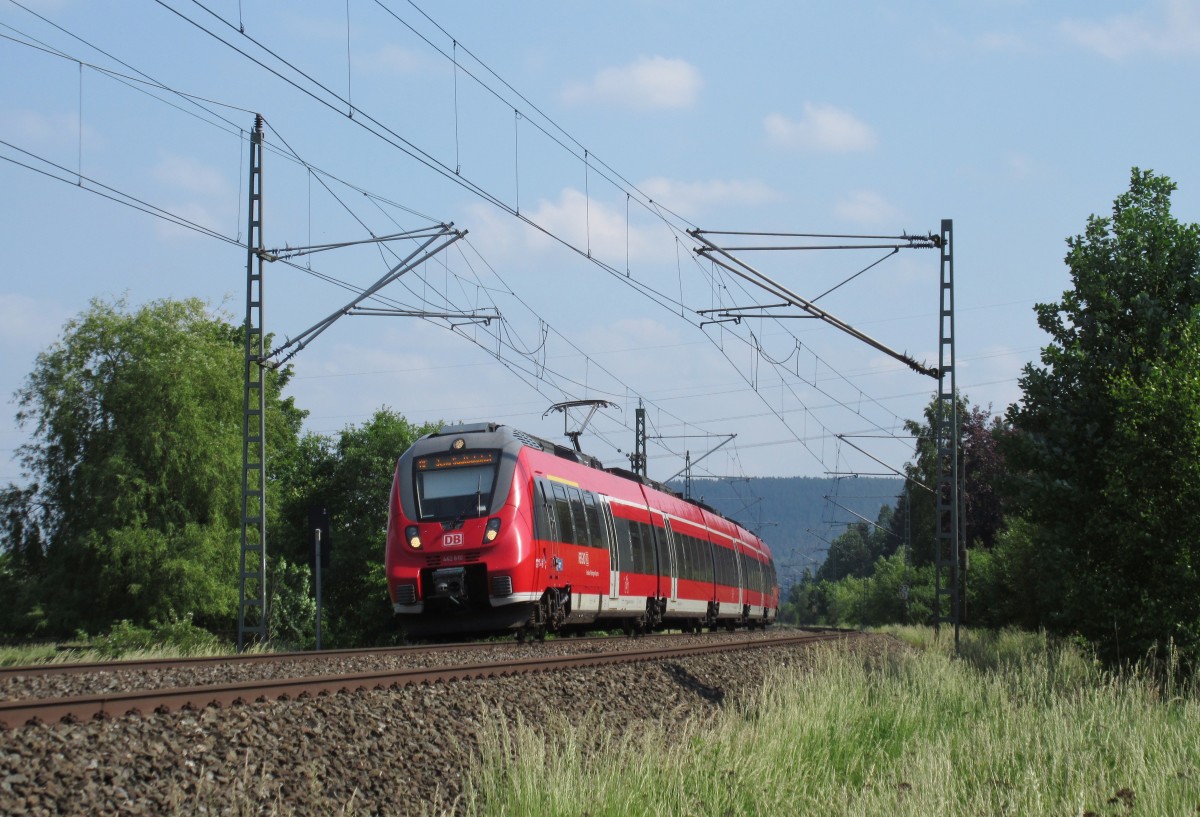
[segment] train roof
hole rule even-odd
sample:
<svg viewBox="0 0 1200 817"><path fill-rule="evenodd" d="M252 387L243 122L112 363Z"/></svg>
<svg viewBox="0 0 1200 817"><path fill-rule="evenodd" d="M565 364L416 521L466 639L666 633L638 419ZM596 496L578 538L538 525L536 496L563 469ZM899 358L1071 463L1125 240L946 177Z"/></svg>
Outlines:
<svg viewBox="0 0 1200 817"><path fill-rule="evenodd" d="M445 425L435 432L426 435L421 439L429 439L446 436L477 434L499 435L502 439L519 443L545 452L569 461L638 483L688 503L718 517L744 528L741 524L704 502L688 497L662 483L621 467L604 467L599 459L591 455L500 423L486 422L482 423Z"/></svg>

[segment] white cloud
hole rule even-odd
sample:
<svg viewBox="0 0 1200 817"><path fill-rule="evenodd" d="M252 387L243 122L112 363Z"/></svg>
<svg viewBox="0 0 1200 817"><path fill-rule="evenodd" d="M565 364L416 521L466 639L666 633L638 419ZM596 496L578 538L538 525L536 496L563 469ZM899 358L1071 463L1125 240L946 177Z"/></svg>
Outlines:
<svg viewBox="0 0 1200 817"><path fill-rule="evenodd" d="M871 128L849 112L828 104L804 103L804 115L798 122L778 113L769 114L764 120L764 127L769 141L774 145L786 148L830 152L848 152L869 150L877 144L877 137Z"/></svg>
<svg viewBox="0 0 1200 817"><path fill-rule="evenodd" d="M0 342L12 349L43 349L60 336L62 327L71 316L67 310L56 302L39 301L18 293L0 293Z"/></svg>
<svg viewBox="0 0 1200 817"><path fill-rule="evenodd" d="M689 216L699 214L712 205L757 205L781 200L784 196L760 180L718 180L687 182L659 177L653 177L639 184L638 188L653 200L676 212Z"/></svg>
<svg viewBox="0 0 1200 817"><path fill-rule="evenodd" d="M1018 180L1023 180L1029 178L1033 171L1033 162L1027 155L1014 153L1008 156L1006 161L1011 177Z"/></svg>
<svg viewBox="0 0 1200 817"><path fill-rule="evenodd" d="M1069 19L1062 22L1061 29L1069 39L1109 59L1118 59L1144 53L1163 55L1193 54L1200 53L1200 3L1195 0L1165 0L1156 4L1154 12L1116 15L1101 21Z"/></svg>
<svg viewBox="0 0 1200 817"><path fill-rule="evenodd" d="M870 225L881 224L894 224L900 220L900 211L886 200L882 195L873 191L859 190L852 191L837 202L834 208L835 215L840 219L858 224Z"/></svg>
<svg viewBox="0 0 1200 817"><path fill-rule="evenodd" d="M1022 53L1030 50L1029 44L1024 36L1010 31L994 31L984 33L978 36L974 43L974 47L986 52L1007 53Z"/></svg>
<svg viewBox="0 0 1200 817"><path fill-rule="evenodd" d="M527 212L529 218L555 235L563 238L575 246L590 251L592 256L621 267L627 251L631 259L643 260L664 255L662 250L657 251L650 231L630 224L624 212L594 199L590 200L580 190L565 188L557 201L540 200L534 209ZM534 233L530 242L536 246L550 246L551 239L540 233Z"/></svg>
<svg viewBox="0 0 1200 817"><path fill-rule="evenodd" d="M360 55L355 55L354 68L373 75L410 75L424 70L427 66L426 60L416 52L393 44L389 44L379 49Z"/></svg>
<svg viewBox="0 0 1200 817"><path fill-rule="evenodd" d="M202 195L224 195L231 192L232 188L221 171L188 157L173 155L164 155L154 167L153 175L160 182L175 188Z"/></svg>
<svg viewBox="0 0 1200 817"><path fill-rule="evenodd" d="M24 145L18 145L35 152L47 145L58 146L78 146L81 135L79 115L72 113L48 114L27 110L16 110L0 114L0 129ZM103 146L96 131L85 124L82 131L82 137L85 149L93 149Z"/></svg>
<svg viewBox="0 0 1200 817"><path fill-rule="evenodd" d="M219 226L223 220L227 221L231 220L227 212L219 216L209 207L195 201L167 205L163 209L185 221L207 228L219 233L225 232ZM156 218L155 223L156 234L164 239L201 239L203 235L191 228L180 226L171 221Z"/></svg>
<svg viewBox="0 0 1200 817"><path fill-rule="evenodd" d="M615 342L620 353L650 349L660 352L668 348L682 348L678 329L651 318L621 318L612 323L607 322L602 326L594 327L583 335L581 342L585 348L600 350L601 354L612 348Z"/></svg>
<svg viewBox="0 0 1200 817"><path fill-rule="evenodd" d="M590 82L569 84L562 93L563 100L570 104L581 104L593 102L612 104L639 110L687 108L696 103L703 82L698 70L685 60L656 56L639 58L628 65L601 69Z"/></svg>
<svg viewBox="0 0 1200 817"><path fill-rule="evenodd" d="M231 220L224 203L234 201L235 188L222 171L189 157L168 154L162 156L152 170L153 177L160 183L171 190L173 195L187 198L162 206L169 212L185 220L219 232L228 232L217 226ZM156 224L156 233L164 239L199 238L199 233L160 219Z"/></svg>
<svg viewBox="0 0 1200 817"><path fill-rule="evenodd" d="M674 244L670 233L659 232L650 227L635 224L627 219L623 204L619 209L596 199L589 200L582 191L572 188L564 188L556 200L540 199L534 207L521 207L521 215L566 242L619 269L624 269L627 255L631 264L674 258ZM546 253L562 245L545 233L531 229L513 229L518 226L512 220L497 216L495 210L484 205L473 205L471 209L472 235L491 252L511 257L522 256L530 252Z"/></svg>

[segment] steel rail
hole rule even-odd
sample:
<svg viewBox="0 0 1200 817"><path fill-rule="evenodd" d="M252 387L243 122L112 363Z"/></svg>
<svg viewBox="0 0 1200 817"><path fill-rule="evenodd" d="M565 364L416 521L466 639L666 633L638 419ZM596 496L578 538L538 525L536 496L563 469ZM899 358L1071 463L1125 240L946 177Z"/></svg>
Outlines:
<svg viewBox="0 0 1200 817"><path fill-rule="evenodd" d="M809 633L801 636L627 651L537 657L465 665L267 680L171 689L147 690L63 698L47 698L0 702L0 727L8 729L54 722L74 723L89 719L100 719L152 712L162 714L178 710L306 699L322 695L394 689L412 685L495 678L567 669L585 668L616 664L661 661L720 652L805 645L822 641L852 638L859 633L834 632L830 633Z"/></svg>
<svg viewBox="0 0 1200 817"><path fill-rule="evenodd" d="M187 657L86 662L62 662L19 665L0 667L0 683L14 677L36 678L48 676L104 672L109 673L161 669L179 669L227 664L237 666L271 662L294 662L374 656L386 657L414 653L460 652L475 649L510 646L517 643L510 639L501 641L468 641L440 644L416 644L393 647L353 648L331 650L266 653L250 653ZM575 644L624 640L629 640L627 635L611 636L564 637L558 640ZM679 634L657 633L640 637L644 639L658 638L665 639L679 638Z"/></svg>

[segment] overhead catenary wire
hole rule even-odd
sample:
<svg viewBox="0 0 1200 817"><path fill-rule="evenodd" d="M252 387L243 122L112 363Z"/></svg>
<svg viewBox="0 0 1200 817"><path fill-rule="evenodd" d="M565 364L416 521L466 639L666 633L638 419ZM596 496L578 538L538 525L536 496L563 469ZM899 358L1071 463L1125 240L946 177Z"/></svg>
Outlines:
<svg viewBox="0 0 1200 817"><path fill-rule="evenodd" d="M235 246L242 246L240 241L234 237L226 235L163 208L159 207L90 177L72 170L4 140L0 140L0 145L7 147L59 171L64 175L57 175L47 170L10 157L0 155L0 159L55 180L72 186L179 226Z"/></svg>
<svg viewBox="0 0 1200 817"><path fill-rule="evenodd" d="M654 300L658 301L662 306L668 306L676 315L690 313L690 309L683 303L684 297L677 298L665 296L665 293L659 292L649 285L643 285L639 282L634 286L635 290L650 297ZM594 161L592 156L589 152L585 154L585 174L590 177L590 173L602 163ZM758 349L759 352L763 352L765 358L766 356L760 340L751 341L752 346ZM513 328L511 325L506 323L503 328L497 327L497 330L502 333L511 333ZM592 248L589 246L583 248L583 255L589 255L593 256L593 263L596 263L595 253L591 252ZM661 212L660 203L651 201L652 209L656 212ZM631 193L627 192L626 196L627 200L627 209L630 202L636 197ZM632 278L631 272L627 269L621 272L627 273L622 276L628 279ZM722 332L719 337L725 338L734 337L728 333ZM378 200L372 198L372 203L378 207ZM615 271L603 264L599 264L611 272ZM453 47L457 51L460 46L457 45ZM520 111L514 108L518 116ZM556 235L554 239L562 241ZM241 28L240 23L240 14L239 17L239 29ZM457 59L455 54L451 59ZM626 267L628 268L629 264L627 259ZM739 365L731 361L734 366ZM639 205L643 204L639 199ZM358 112L356 108L356 119ZM540 131L541 126L537 125ZM515 339L518 336L512 335ZM464 53L469 53L464 49ZM618 173L617 178L621 178ZM745 341L739 338L743 343ZM413 8L416 8L415 3ZM202 6L202 4L197 4ZM590 190L589 197L590 199ZM543 349L544 352L544 344Z"/></svg>
<svg viewBox="0 0 1200 817"><path fill-rule="evenodd" d="M512 208L505 207L505 209L509 209L511 213L512 212L519 217L523 218L527 223L529 223L536 228L546 233L556 240L560 242L565 244L581 254L582 255L590 260L595 260L595 258L591 252L590 246L586 246L583 248L579 248L575 247L565 240L558 236L545 230L541 225L537 225L528 219L524 217L522 217L517 213L512 210ZM277 59L279 59L286 64L293 68L293 70L298 70L292 66L285 60L284 60L276 54L272 50L267 48L252 38L249 39L253 42L261 48L262 48L270 54ZM585 167L585 173L587 172L587 168L591 165L589 161L590 154L585 148L583 151L583 156ZM198 0L193 0L194 3L204 9L210 14L211 14L218 19L221 19L219 15L217 15L209 9L202 3L198 2ZM654 291L653 294L659 299L661 304L664 299L669 300L664 294L660 292ZM611 273L617 272L609 265L601 263L601 266ZM491 196L489 195L485 196L485 198L489 198L494 203L500 204L500 206L504 207L503 203ZM650 294L651 290L647 287L639 287L639 290L643 292L643 294ZM317 82L303 72L301 70L300 74L311 81ZM451 59L456 62L456 50L455 53L451 55ZM452 43L456 44L454 48L457 48L458 41L452 38ZM446 169L444 166L436 162L436 160L432 160L432 157L428 157L437 164L444 169ZM315 83L320 87L327 91L320 83ZM161 4L165 5L162 0L156 0ZM190 19L185 17L185 19L189 19L189 21L198 26L194 21L190 21ZM387 8L382 3L378 3L382 7ZM428 39L423 37L423 35L419 35L428 42ZM420 12L428 19L428 15L424 15L424 12ZM682 312L683 304L679 304ZM390 11L390 8L389 11L394 16L396 16L395 13ZM484 193L480 188L477 192ZM471 185L474 190L477 186ZM241 49L236 49L236 46L232 46L237 50L241 51ZM444 29L440 29L440 25L439 28L444 34ZM506 87L511 87L505 83ZM905 235L901 238L907 238ZM223 43L227 41L221 40ZM589 196L589 204L590 202L590 194ZM415 9L417 7L413 4ZM258 63L260 61L254 60ZM294 81L291 83L295 85ZM175 13L180 14L177 11ZM402 19L401 22L405 22ZM468 50L466 53L470 53ZM251 59L255 59L252 56ZM406 143L410 145L412 143ZM430 43L431 46L434 44ZM427 156L429 154L424 154ZM173 8L172 11L175 11ZM411 29L411 26L408 27ZM209 32L210 34L213 32ZM242 52L243 54L246 52ZM442 52L444 56L444 52ZM278 72L276 72L278 76ZM648 196L647 199L649 201ZM405 25L407 26L406 22ZM590 229L589 232L590 235ZM494 71L493 74L494 76ZM310 93L312 92L307 92ZM374 121L376 120L371 120Z"/></svg>
<svg viewBox="0 0 1200 817"><path fill-rule="evenodd" d="M598 265L612 276L625 279L626 283L642 294L665 305L673 299L652 287L621 275L613 266L592 255L587 247L579 247L518 211L498 197L471 181L465 176L454 172L444 164L359 108L357 117L348 117L337 105L243 50L171 6L163 0L154 1L218 41L242 55L316 101L442 175L517 218L554 241ZM317 87L321 92L342 105L347 103L339 95L249 35L243 34L246 39ZM234 26L198 0L191 0L194 4L229 28L237 30Z"/></svg>
<svg viewBox="0 0 1200 817"><path fill-rule="evenodd" d="M488 352L499 361L511 372L517 375L528 384L536 386L537 385L528 379L531 377L543 382L557 382L558 384L555 388L564 396L573 396L568 386L573 385L577 387L582 387L585 391L590 388L594 391L595 386L590 386L585 382L581 383L578 381L564 376L559 373L555 373L555 381L546 381L548 369L543 360L540 371L535 370L531 371L529 368L519 365L513 360L505 357L501 352ZM481 348L487 350L487 347L476 338L463 332L457 327L449 327L454 331L463 336ZM510 342L506 344L502 337L496 336L501 347L506 345L510 348L517 352L519 356L526 354L522 349L518 348L516 344ZM507 333L511 331L511 326L509 322L505 321L497 321L497 333ZM349 291L356 291L357 288L344 282L337 282ZM505 291L511 296L519 299L515 292L505 284ZM390 299L382 297L376 293L375 300L379 300L385 303L389 303ZM585 365L589 366L593 365L592 359L584 354ZM539 315L539 320L540 324L546 326L548 330L553 329ZM320 277L326 280L334 281L331 277L317 273L317 277ZM492 268L492 273L498 280L502 281L498 273ZM298 161L308 168L308 163L297 157ZM598 367L608 375L612 376L610 372L603 367ZM446 303L450 303L450 299L443 294L442 297ZM344 206L349 207L339 197L338 201ZM479 254L479 258L486 264L486 260ZM300 267L301 271L310 272L309 270ZM559 333L555 332L555 334L566 339ZM528 305L521 301L522 304L528 308ZM286 146L286 141L280 137L283 142ZM544 346L545 342L543 339L541 346ZM563 388L565 382L568 388ZM615 391L611 396L616 396ZM579 349L571 345L583 354ZM475 251L478 256L478 250L473 250Z"/></svg>

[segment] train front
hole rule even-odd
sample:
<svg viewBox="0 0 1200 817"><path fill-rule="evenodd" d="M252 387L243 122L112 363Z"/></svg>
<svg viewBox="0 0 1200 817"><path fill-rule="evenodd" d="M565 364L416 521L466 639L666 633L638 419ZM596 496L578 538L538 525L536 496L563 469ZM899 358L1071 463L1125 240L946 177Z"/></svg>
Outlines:
<svg viewBox="0 0 1200 817"><path fill-rule="evenodd" d="M391 493L386 550L387 581L394 608L407 634L427 635L500 631L524 625L537 599L531 516L526 493L531 480L519 459L523 444L508 427L491 424L449 426L419 439L399 460Z"/></svg>

